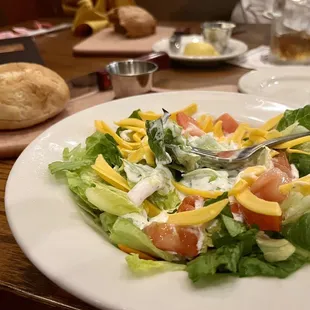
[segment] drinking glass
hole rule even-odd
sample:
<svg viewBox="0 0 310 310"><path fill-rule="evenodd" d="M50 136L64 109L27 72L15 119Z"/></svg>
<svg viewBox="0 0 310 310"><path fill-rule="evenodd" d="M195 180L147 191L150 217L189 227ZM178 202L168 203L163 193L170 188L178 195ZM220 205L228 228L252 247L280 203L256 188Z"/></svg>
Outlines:
<svg viewBox="0 0 310 310"><path fill-rule="evenodd" d="M272 27L271 25L270 60L274 62L286 62L298 64L303 63L305 64L310 63L310 0L276 0L274 5Z"/></svg>

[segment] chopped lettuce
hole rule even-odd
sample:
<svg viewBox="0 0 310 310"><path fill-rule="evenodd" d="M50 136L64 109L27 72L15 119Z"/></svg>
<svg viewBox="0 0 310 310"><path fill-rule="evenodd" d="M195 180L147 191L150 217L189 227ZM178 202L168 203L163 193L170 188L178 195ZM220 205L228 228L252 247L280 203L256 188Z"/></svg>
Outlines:
<svg viewBox="0 0 310 310"><path fill-rule="evenodd" d="M176 168L177 170L184 171L192 171L196 169L197 169L199 160L202 158L198 155L188 152L187 148L185 145L184 147L170 144L166 146L173 163L176 164L175 167L180 166L180 169Z"/></svg>
<svg viewBox="0 0 310 310"><path fill-rule="evenodd" d="M88 201L94 205L99 209L106 212L119 216L126 215L124 214L135 212L139 213L142 211L142 207L137 205L133 204L126 193L118 189L108 185L96 183L96 186L87 188L85 193Z"/></svg>
<svg viewBox="0 0 310 310"><path fill-rule="evenodd" d="M265 260L272 263L274 262L283 261L287 260L295 251L295 248L288 240L284 239L273 239L268 236L262 232L259 232L257 235L256 240L259 247L263 253Z"/></svg>
<svg viewBox="0 0 310 310"><path fill-rule="evenodd" d="M194 188L199 190L212 191L217 190L226 191L230 190L235 182L235 177L230 176L228 172L223 170L221 172L220 170L216 171L208 168L204 168L202 169L198 169L189 173L184 174L181 183L188 187Z"/></svg>
<svg viewBox="0 0 310 310"><path fill-rule="evenodd" d="M130 115L128 118L132 118L141 120L141 118L139 114L139 112L142 110L138 109L136 110L134 110ZM118 127L116 131L116 134L120 136L121 132L125 131L126 130L128 129L122 127Z"/></svg>
<svg viewBox="0 0 310 310"><path fill-rule="evenodd" d="M295 165L299 172L300 176L301 177L310 174L310 155L304 154L291 153L293 154L289 154L289 159L290 163L295 164ZM310 153L310 142L308 142L300 145L298 145L295 147L293 148L298 149Z"/></svg>
<svg viewBox="0 0 310 310"><path fill-rule="evenodd" d="M106 233L110 234L112 230L113 226L118 218L118 216L105 212L104 212L99 215L101 216L99 216L102 227L102 228Z"/></svg>
<svg viewBox="0 0 310 310"><path fill-rule="evenodd" d="M75 171L84 167L90 166L93 162L93 160L85 159L86 160L70 161L66 162L56 161L52 163L48 166L51 173L53 174L64 171Z"/></svg>
<svg viewBox="0 0 310 310"><path fill-rule="evenodd" d="M79 144L71 150L68 149L70 148L65 148L63 151L63 160L68 161L73 158L76 160L74 161L82 160L85 155L85 151L87 151L83 148L82 148L81 144Z"/></svg>
<svg viewBox="0 0 310 310"><path fill-rule="evenodd" d="M117 166L121 166L122 162L121 158L122 158L116 142L112 136L108 134L104 134L97 131L86 139L86 152L85 156L90 159L95 160L99 154L102 154L107 163L112 167Z"/></svg>
<svg viewBox="0 0 310 310"><path fill-rule="evenodd" d="M245 225L244 224L234 220L233 218L221 214L221 217L224 224L228 232L231 237L235 237L243 233L247 230Z"/></svg>
<svg viewBox="0 0 310 310"><path fill-rule="evenodd" d="M269 262L264 258L264 255L255 244L255 234L251 234L251 238L247 231L243 236L247 235L247 237L238 243L233 243L224 245L217 249L209 251L205 254L203 254L188 263L187 270L190 279L195 282L203 278L216 273L227 273L242 277L262 276L284 278L288 276L303 266L307 260L307 259L299 254L292 254L285 261Z"/></svg>
<svg viewBox="0 0 310 310"><path fill-rule="evenodd" d="M195 147L201 148L206 150L215 151L223 151L231 149L232 148L228 145L223 144L225 143L220 143L214 138L212 134L207 134L200 137L197 137L193 138L189 141L189 145Z"/></svg>
<svg viewBox="0 0 310 310"><path fill-rule="evenodd" d="M186 137L185 139L182 135L182 128L173 121L168 119L163 125L164 129L164 140L165 144L175 145L179 145L183 146L187 144Z"/></svg>
<svg viewBox="0 0 310 310"><path fill-rule="evenodd" d="M263 255L253 256L248 256L241 258L238 267L238 275L241 277L246 277L261 276L272 277L285 278L299 269L305 264L305 260L299 256L294 254L287 259L288 260L278 262L270 263L264 259Z"/></svg>
<svg viewBox="0 0 310 310"><path fill-rule="evenodd" d="M189 277L194 283L201 279L207 276L212 275L218 272L225 273L237 273L238 264L240 259L242 255L242 244L230 244L232 245L227 245L215 250L208 251L206 254L202 254L190 262L188 264L186 269Z"/></svg>
<svg viewBox="0 0 310 310"><path fill-rule="evenodd" d="M171 173L169 169L159 164L157 166L155 169L146 165L136 164L124 160L124 168L129 184L133 187L128 194L131 200L138 203L142 203L145 199L149 198L150 201L163 210L175 210L180 202L180 200L171 182L173 178Z"/></svg>
<svg viewBox="0 0 310 310"><path fill-rule="evenodd" d="M140 259L138 255L136 254L131 254L126 257L126 261L130 270L135 274L139 276L150 275L154 274L154 273L170 271L181 271L185 270L186 266L186 265L182 264L178 264L165 261L156 261Z"/></svg>
<svg viewBox="0 0 310 310"><path fill-rule="evenodd" d="M111 232L110 239L114 244L121 244L133 249L149 254L154 257L157 257L167 261L172 261L176 259L176 256L167 252L161 250L155 247L152 242L146 234L137 227L128 219L118 218L113 227Z"/></svg>
<svg viewBox="0 0 310 310"><path fill-rule="evenodd" d="M294 245L298 246L301 248L305 250L310 251L310 213L305 213L307 214L302 215L297 221L283 226L282 231L282 233L286 239L290 241Z"/></svg>
<svg viewBox="0 0 310 310"><path fill-rule="evenodd" d="M224 193L216 198L211 198L206 200L204 204L205 207L214 203L225 199L228 198L228 192L224 192ZM228 216L233 217L231 216L226 214L224 215ZM223 215L223 210L222 213Z"/></svg>
<svg viewBox="0 0 310 310"><path fill-rule="evenodd" d="M283 130L281 132L282 135L284 136L296 134L301 133L307 132L308 130L308 129L304 127L299 125L298 122L296 122L294 123Z"/></svg>
<svg viewBox="0 0 310 310"><path fill-rule="evenodd" d="M306 105L305 107L299 109L293 110L288 110L285 112L283 117L278 124L277 129L282 132L282 134L286 135L296 133L304 132L310 129L310 105ZM289 162L295 165L299 172L301 177L310 173L310 155L293 153L289 155ZM310 143L305 143L294 147L298 149L305 151L310 152Z"/></svg>
<svg viewBox="0 0 310 310"><path fill-rule="evenodd" d="M287 199L284 200L281 205L281 208L283 212L283 224L288 224L294 222L295 222L303 215L308 212L310 212L310 195L305 196L301 193L296 191L291 191Z"/></svg>
<svg viewBox="0 0 310 310"><path fill-rule="evenodd" d="M87 183L81 178L81 174L80 174L76 172L72 172L68 171L66 174L68 186L70 190L78 196L78 197L92 208L97 208L91 204L88 200L85 193L88 187L89 188L90 187L89 183Z"/></svg>
<svg viewBox="0 0 310 310"><path fill-rule="evenodd" d="M310 105L306 105L305 107L299 109L293 110L286 110L283 117L282 118L277 126L277 130L281 131L293 124L296 123L310 130Z"/></svg>
<svg viewBox="0 0 310 310"><path fill-rule="evenodd" d="M161 189L164 183L164 179L161 174L157 173L152 173L151 175L146 177L141 180L128 192L128 196L131 201L136 205L141 205L146 199L157 191Z"/></svg>
<svg viewBox="0 0 310 310"><path fill-rule="evenodd" d="M164 119L160 118L159 119L152 121L146 121L146 129L148 137L148 142L151 149L155 155L157 161L162 163L163 164L167 164L171 163L171 159L170 155L166 152L165 143L165 134L163 124L163 120Z"/></svg>
<svg viewBox="0 0 310 310"><path fill-rule="evenodd" d="M108 134L104 134L99 132L96 132L90 136L86 140L86 146L87 147L83 148L79 145L71 150L71 151L66 147L63 152L63 157L64 161L57 161L49 164L49 171L53 174L63 171L75 171L84 167L87 167L94 163L95 160L99 154L102 154L105 159L112 167L116 166L120 166L122 163L120 151L118 150L117 145L113 137Z"/></svg>
<svg viewBox="0 0 310 310"><path fill-rule="evenodd" d="M124 165L124 170L126 174L127 178L127 180L131 186L132 187L144 178L150 176L154 170L155 169L147 165L132 163L124 159L123 161Z"/></svg>
<svg viewBox="0 0 310 310"><path fill-rule="evenodd" d="M168 193L169 194L164 195L160 195L159 192L154 193L153 195L149 197L150 202L151 202L156 205L156 206L162 210L171 211L175 211L178 206L180 203L180 199L176 191L177 190L173 190Z"/></svg>
<svg viewBox="0 0 310 310"><path fill-rule="evenodd" d="M310 155L293 153L289 155L289 161L290 163L295 165L299 172L300 177L310 174Z"/></svg>

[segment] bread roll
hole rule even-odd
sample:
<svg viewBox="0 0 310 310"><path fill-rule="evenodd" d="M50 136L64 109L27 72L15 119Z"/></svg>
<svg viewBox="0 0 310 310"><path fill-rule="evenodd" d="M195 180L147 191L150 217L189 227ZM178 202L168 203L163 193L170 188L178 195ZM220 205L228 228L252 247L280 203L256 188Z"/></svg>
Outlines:
<svg viewBox="0 0 310 310"><path fill-rule="evenodd" d="M114 28L116 32L124 34L130 38L134 38L145 37L154 34L156 30L156 25L157 23L154 17L148 12L142 8L135 6L122 6L112 11L114 12L108 16L110 20L114 25Z"/></svg>
<svg viewBox="0 0 310 310"><path fill-rule="evenodd" d="M70 96L69 89L66 83L58 74L51 70L38 64L24 63L10 63L8 64L0 65L0 130L17 129L29 127L42 122L56 115L62 111Z"/></svg>

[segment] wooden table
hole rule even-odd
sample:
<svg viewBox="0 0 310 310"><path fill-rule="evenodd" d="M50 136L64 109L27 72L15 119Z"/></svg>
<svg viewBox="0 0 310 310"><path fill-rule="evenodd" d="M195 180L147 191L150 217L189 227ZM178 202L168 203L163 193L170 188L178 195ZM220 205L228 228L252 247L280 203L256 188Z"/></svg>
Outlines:
<svg viewBox="0 0 310 310"><path fill-rule="evenodd" d="M4 194L6 181L15 160L0 160L0 309L13 309L13 304L19 309L43 309L81 309L85 310L94 309L56 286L35 268L24 255L17 244L8 226L4 209ZM81 39L74 37L68 29L53 36L43 36L36 39L39 50L47 66L60 74L63 78L68 79L93 71L118 58L115 57L95 57L89 58L72 56L72 47ZM181 66L180 65L162 73L158 72L155 81L155 86L172 89L184 89L225 84L236 84L238 80L247 70L227 64L223 64L216 67L197 67L193 68ZM248 43L249 49L267 43L268 26L262 25L241 26L234 37Z"/></svg>

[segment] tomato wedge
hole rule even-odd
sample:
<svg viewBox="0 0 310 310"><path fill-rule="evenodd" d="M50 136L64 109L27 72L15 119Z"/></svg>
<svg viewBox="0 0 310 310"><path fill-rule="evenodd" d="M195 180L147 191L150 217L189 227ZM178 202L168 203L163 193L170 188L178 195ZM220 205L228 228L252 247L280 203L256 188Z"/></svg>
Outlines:
<svg viewBox="0 0 310 310"><path fill-rule="evenodd" d="M179 212L190 211L195 210L195 205L196 201L201 201L203 203L202 197L193 195L192 195L185 197L182 202L178 208L177 212Z"/></svg>
<svg viewBox="0 0 310 310"><path fill-rule="evenodd" d="M286 199L287 196L282 194L279 190L279 186L283 184L289 183L291 179L284 172L277 168L274 168L267 171L263 174L252 184L251 188L251 192L260 198L268 201L281 202Z"/></svg>
<svg viewBox="0 0 310 310"><path fill-rule="evenodd" d="M183 256L190 257L194 257L198 255L198 249L197 245L199 236L199 227L184 227L171 224L154 222L144 228L144 232L149 236L155 246L160 249L166 251L170 251L175 252Z"/></svg>
<svg viewBox="0 0 310 310"><path fill-rule="evenodd" d="M291 167L289 163L288 159L285 152L283 151L281 151L278 155L273 158L272 161L274 165L274 167L280 169L280 170L288 175L288 177L292 178L293 177L292 174Z"/></svg>
<svg viewBox="0 0 310 310"><path fill-rule="evenodd" d="M280 216L270 216L256 213L245 208L241 205L239 206L240 210L245 220L248 225L256 225L258 226L260 230L269 231L273 231L280 232L281 228L282 217Z"/></svg>
<svg viewBox="0 0 310 310"><path fill-rule="evenodd" d="M191 136L201 136L205 134L205 132L200 129L197 122L191 117L187 115L183 112L180 112L176 114L176 119L179 126L183 127L183 129L187 131Z"/></svg>
<svg viewBox="0 0 310 310"><path fill-rule="evenodd" d="M231 212L237 214L241 214L243 217L247 225L251 226L253 225L257 225L261 231L273 231L280 232L281 230L281 226L282 218L281 216L277 217L278 216L269 216L261 214L256 213L245 208L241 205L237 203L235 203L231 205Z"/></svg>
<svg viewBox="0 0 310 310"><path fill-rule="evenodd" d="M226 133L233 133L237 129L239 125L237 121L229 114L227 113L223 113L215 122L215 123L220 120L222 121L222 128L225 134Z"/></svg>

